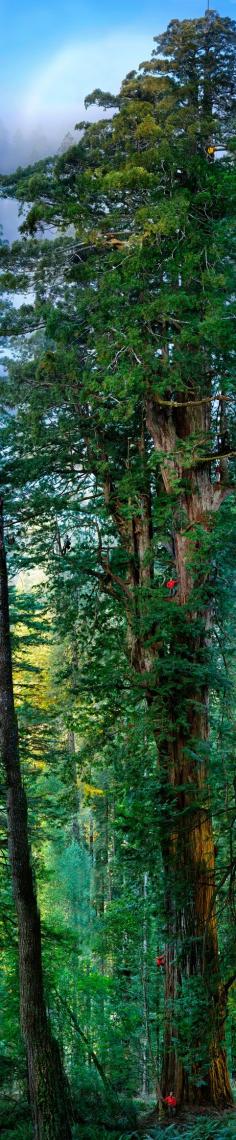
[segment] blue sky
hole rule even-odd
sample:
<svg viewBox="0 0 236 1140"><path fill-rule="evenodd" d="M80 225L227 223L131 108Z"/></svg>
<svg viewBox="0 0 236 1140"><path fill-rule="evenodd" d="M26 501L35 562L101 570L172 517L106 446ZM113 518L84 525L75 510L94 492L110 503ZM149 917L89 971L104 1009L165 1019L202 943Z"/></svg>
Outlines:
<svg viewBox="0 0 236 1140"><path fill-rule="evenodd" d="M75 120L83 114L83 98L94 85L117 90L123 75L151 53L153 36L165 28L170 19L200 16L204 11L204 1L194 0L189 5L186 0L168 0L163 4L149 0L112 0L47 0L0 0L2 58L0 82L1 118L12 129L20 125L26 132L41 127L50 131L57 121L65 129L72 128ZM222 0L219 12L233 17L236 13L234 0Z"/></svg>

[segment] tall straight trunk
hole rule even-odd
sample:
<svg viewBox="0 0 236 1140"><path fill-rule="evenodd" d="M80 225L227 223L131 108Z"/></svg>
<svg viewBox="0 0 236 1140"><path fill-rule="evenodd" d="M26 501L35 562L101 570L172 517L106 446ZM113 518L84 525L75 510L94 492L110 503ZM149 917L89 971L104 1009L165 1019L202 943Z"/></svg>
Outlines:
<svg viewBox="0 0 236 1140"><path fill-rule="evenodd" d="M232 1102L226 1059L224 1040L226 1008L226 995L220 976L215 908L215 868L213 831L207 792L206 762L194 756L196 741L206 743L207 719L204 711L196 713L192 731L185 740L178 730L174 731L160 762L162 771L165 806L162 840L162 848L166 887L166 925L167 939L165 973L165 999L166 1013L165 1044L162 1077L162 1090L164 1097L173 1089L178 1102L208 1103L224 1107Z"/></svg>
<svg viewBox="0 0 236 1140"><path fill-rule="evenodd" d="M155 585L153 569L151 498L148 484L146 440L143 432L137 446L143 461L143 490L140 494L139 510L127 519L109 476L104 489L105 501L116 525L127 556L127 573L125 582L119 581L127 616L129 654L133 668L140 674L150 710L157 746L161 788L161 843L165 881L166 943L164 1056L161 1084L162 1097L173 1091L179 1105L183 1102L226 1106L232 1103L224 1042L226 991L220 978L215 905L214 846L209 797L207 748L208 730L208 698L205 681L193 684L193 674L204 675L209 629L209 610L200 604L199 612L192 612L189 601L194 581L193 561L198 562L198 587L200 591L209 572L201 552L199 534L212 526L212 517L225 495L223 487L211 482L209 465L199 462L188 468L183 465L184 446L192 437L196 440L208 439L210 420L208 399L198 400L193 399L180 405L163 407L154 399L148 401L146 421L155 449L159 453L164 492L171 499L174 527L173 544L174 576L178 581L176 600L182 620L173 624L173 645L170 625L170 641L166 652L162 644L161 629L156 629L152 619ZM171 662L177 654L182 675L171 681ZM115 593L118 580L111 574L111 591ZM173 509L176 483L180 487L175 505ZM156 656L160 659L156 673Z"/></svg>
<svg viewBox="0 0 236 1140"><path fill-rule="evenodd" d="M173 478L183 479L184 489L177 500L174 542L177 589L175 604L184 608L184 619L179 630L178 641L182 638L183 671L172 684L162 713L167 735L156 733L165 811L163 815L162 849L166 886L166 920L167 942L165 977L166 1016L162 1092L164 1096L173 1090L178 1102L208 1103L223 1107L232 1103L225 1048L226 991L220 977L215 902L215 870L214 843L209 796L208 771L208 696L205 678L206 657L208 650L210 617L206 602L193 610L190 602L194 579L194 556L197 564L197 585L200 593L209 569L204 563L204 553L200 560L199 533L208 531L213 515L224 497L225 491L211 482L209 467L205 463L182 469L181 446L192 436L208 439L209 423L209 403L194 400L173 413L173 409L164 411L150 403L147 410L147 420L156 450L162 453L161 471L166 494L173 494ZM173 659L175 654L181 671L181 646L173 642ZM194 674L199 678L195 685L192 681Z"/></svg>
<svg viewBox="0 0 236 1140"><path fill-rule="evenodd" d="M19 753L18 728L14 705L10 633L7 571L3 530L3 500L0 504L0 732L1 758L6 782L9 850L14 896L18 926L21 1024L27 1055L30 1100L35 1140L71 1140L71 1129L70 1125L71 1111L69 1090L61 1059L58 1043L53 1038L48 1020L43 988L40 917L32 868L28 835L27 812L27 802L22 780Z"/></svg>

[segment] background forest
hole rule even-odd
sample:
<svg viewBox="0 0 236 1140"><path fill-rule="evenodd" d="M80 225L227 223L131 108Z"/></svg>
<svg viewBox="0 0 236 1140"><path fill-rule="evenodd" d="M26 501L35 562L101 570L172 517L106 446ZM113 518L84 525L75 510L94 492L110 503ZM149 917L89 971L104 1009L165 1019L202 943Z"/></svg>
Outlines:
<svg viewBox="0 0 236 1140"><path fill-rule="evenodd" d="M1 195L17 198L24 208L20 239L11 246L1 241L1 512L0 569L0 690L2 767L0 793L1 968L0 1132L4 1140L88 1140L161 1135L195 1140L234 1137L235 1124L233 1088L236 1069L235 844L236 800L235 741L235 278L235 23L210 10L200 20L173 21L155 41L152 58L127 75L117 96L95 89L85 103L102 108L99 122L77 124L79 142L65 153L1 178ZM19 734L19 751L14 717L7 605L6 560L8 567L14 694Z"/></svg>

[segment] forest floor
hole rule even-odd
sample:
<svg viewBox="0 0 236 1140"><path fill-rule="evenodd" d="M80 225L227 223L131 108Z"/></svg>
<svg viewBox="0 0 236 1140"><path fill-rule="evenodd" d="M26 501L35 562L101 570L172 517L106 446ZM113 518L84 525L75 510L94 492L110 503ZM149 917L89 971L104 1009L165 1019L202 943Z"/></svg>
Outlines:
<svg viewBox="0 0 236 1140"><path fill-rule="evenodd" d="M140 1137L144 1140L177 1140L236 1140L236 1104L235 1107L223 1112L204 1109L196 1107L192 1112L186 1110L179 1114L177 1119L167 1119L159 1120L155 1109L140 1118L136 1132L124 1133L118 1137L118 1140L136 1140Z"/></svg>
<svg viewBox="0 0 236 1140"><path fill-rule="evenodd" d="M236 1140L236 1108L227 1112L217 1113L207 1112L202 1115L196 1112L182 1118L177 1121L150 1124L135 1130L111 1132L96 1127L75 1131L73 1140L140 1140L140 1134L143 1140L177 1140Z"/></svg>
<svg viewBox="0 0 236 1140"><path fill-rule="evenodd" d="M98 1114L97 1122L95 1110L93 1122L89 1120L89 1111L87 1120L74 1125L73 1132L73 1140L236 1140L236 1107L224 1112L214 1112L197 1108L191 1112L181 1113L176 1120L158 1120L157 1113L152 1104L151 1111L149 1101L149 1112L144 1113L144 1105L140 1105L137 1114L137 1121L133 1126L124 1121L122 1126L121 1119L116 1122L107 1113L107 1124L103 1123ZM32 1140L32 1130L29 1115L29 1109L27 1103L15 1105L15 1113L13 1104L8 1106L0 1097L0 1140Z"/></svg>
<svg viewBox="0 0 236 1140"><path fill-rule="evenodd" d="M186 1140L235 1140L236 1134L236 1114L231 1111L231 1113L224 1113L214 1116L209 1113L200 1119L194 1114L187 1119L174 1122L146 1126L142 1131L142 1140L165 1140ZM83 1126L74 1125L73 1134L73 1140L140 1140L140 1130L116 1131L94 1123ZM1 1140L32 1140L32 1129L29 1120L18 1124L12 1129L0 1127Z"/></svg>
<svg viewBox="0 0 236 1140"><path fill-rule="evenodd" d="M136 1135L142 1136L142 1140L160 1140L165 1134L165 1140L202 1140L236 1140L236 1104L235 1107L221 1112L210 1109L197 1107L193 1111L185 1110L180 1113L177 1120L166 1118L162 1120L158 1119L156 1108L149 1114L140 1119Z"/></svg>

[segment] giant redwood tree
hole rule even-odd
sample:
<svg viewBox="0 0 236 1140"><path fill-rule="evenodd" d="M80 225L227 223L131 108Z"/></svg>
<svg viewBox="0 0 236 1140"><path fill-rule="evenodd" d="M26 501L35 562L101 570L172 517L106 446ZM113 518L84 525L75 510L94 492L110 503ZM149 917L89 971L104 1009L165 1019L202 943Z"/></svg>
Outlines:
<svg viewBox="0 0 236 1140"><path fill-rule="evenodd" d="M152 59L127 76L116 98L95 90L85 103L111 108L111 117L91 125L79 124L83 132L79 145L56 161L10 181L11 191L32 204L24 230L32 234L40 221L75 225L75 236L63 238L60 247L28 243L29 257L37 260L35 309L18 316L18 332L43 327L43 342L36 341L35 360L12 369L12 392L31 435L31 456L27 450L27 470L39 480L46 472L72 480L80 495L81 475L98 487L100 514L93 533L97 536L96 567L84 563L84 572L96 576L102 590L112 594L125 616L130 665L148 705L156 745L159 776L159 822L157 842L161 844L165 883L165 946L162 953L165 984L165 1026L161 1094L174 1090L178 1104L195 1102L226 1106L232 1102L225 1053L226 996L230 984L221 976L217 938L214 840L211 815L209 697L217 682L213 658L213 642L219 602L217 572L221 535L232 494L235 445L233 436L234 348L231 319L234 300L232 241L236 26L210 10L201 20L173 22L157 40ZM27 257L27 244L13 249L14 289ZM9 317L5 332L15 331Z"/></svg>

